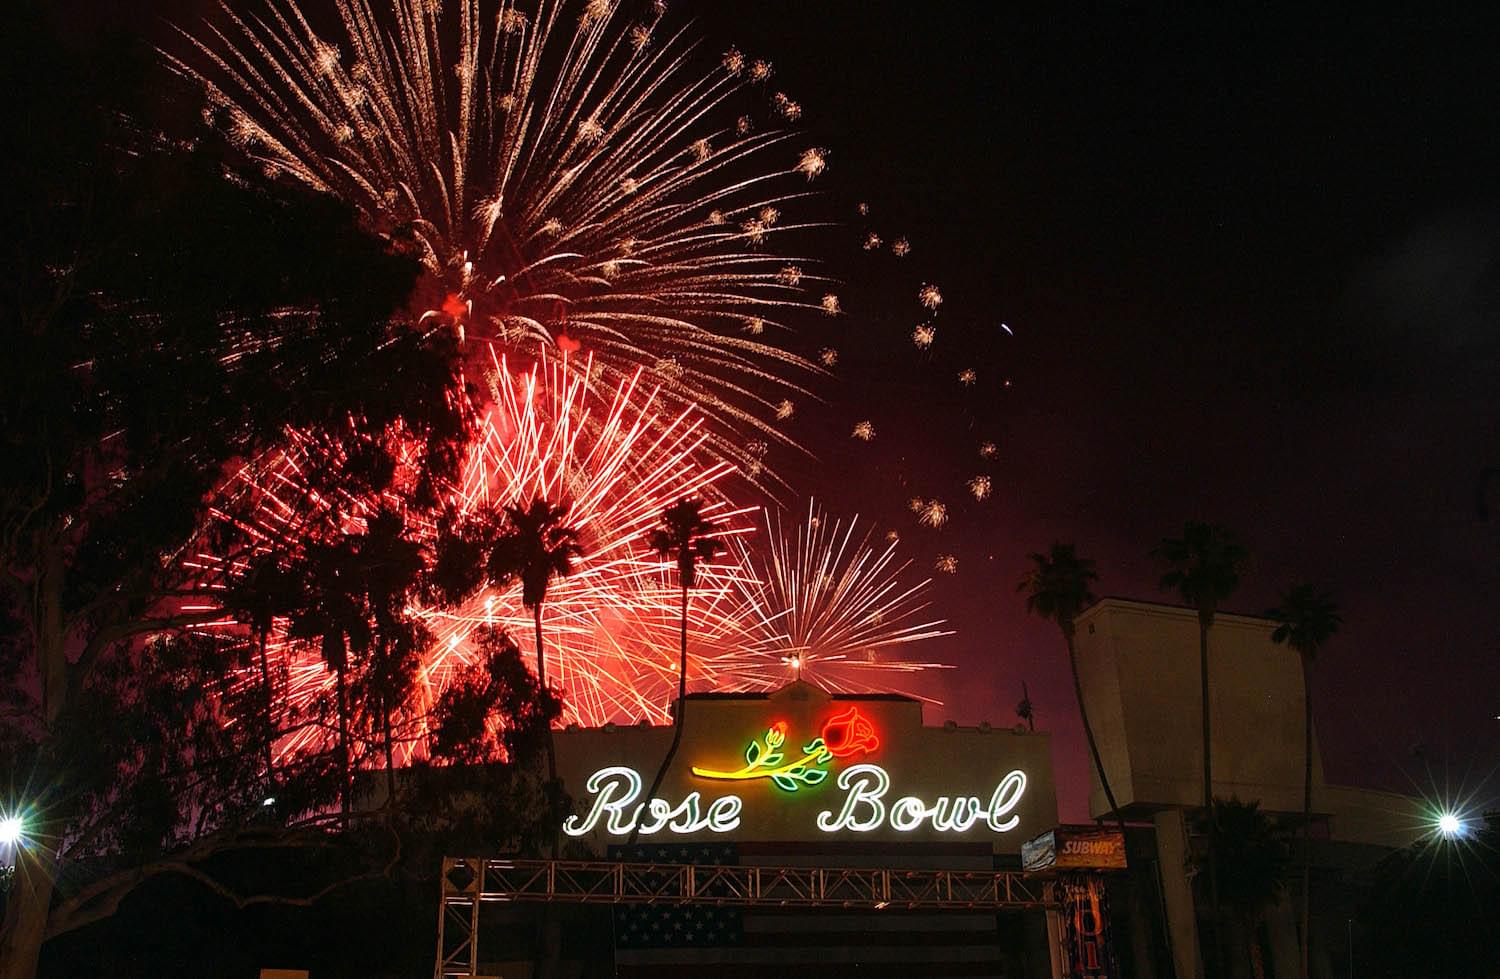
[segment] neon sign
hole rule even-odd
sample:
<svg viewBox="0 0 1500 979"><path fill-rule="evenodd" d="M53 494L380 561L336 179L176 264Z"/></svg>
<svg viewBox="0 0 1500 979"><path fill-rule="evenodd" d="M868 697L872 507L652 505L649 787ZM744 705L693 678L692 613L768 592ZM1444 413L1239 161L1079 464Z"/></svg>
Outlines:
<svg viewBox="0 0 1500 979"><path fill-rule="evenodd" d="M930 804L915 796L903 796L887 804L885 800L891 785L890 775L881 765L857 764L841 772L835 783L846 794L837 808L822 811L816 818L816 828L825 833L868 832L887 827L898 832L913 832L928 823L934 831L964 833L983 822L991 831L1002 833L1012 831L1020 821L1015 813L1028 783L1024 773L1015 769L1003 777L986 803L976 796L940 796ZM644 781L636 770L619 766L598 770L586 781L586 789L593 797L586 814L569 816L562 831L572 837L585 836L601 826L608 836L628 836L634 829L644 836L665 831L680 835L703 832L724 833L739 828L744 802L739 795L724 795L705 805L697 790L676 804L658 798L637 802Z"/></svg>
<svg viewBox="0 0 1500 979"><path fill-rule="evenodd" d="M833 716L825 723L821 735L802 747L803 756L789 763L782 748L787 734L787 723L780 720L767 729L763 738L748 743L744 755L747 765L735 771L722 771L693 766L692 774L703 778L732 781L768 778L779 788L793 793L801 787L818 785L826 779L828 772L825 766L835 758L847 758L875 751L881 743L872 723L852 706L847 710Z"/></svg>
<svg viewBox="0 0 1500 979"><path fill-rule="evenodd" d="M832 761L856 759L878 751L882 742L872 722L852 706L827 718L818 736L797 750L787 751L789 724L778 720L744 748L744 766L728 771L692 765L694 777L733 784L765 779L784 792L794 793L827 783L840 794L812 819L820 833L865 833L885 829L905 834L926 828L937 833L963 833L982 828L1004 834L1016 828L1021 820L1016 813L1027 786L1027 777L1020 769L1005 773L989 796L942 795L929 802L913 794L891 799L892 777L885 767L865 761L849 765L830 780ZM616 766L599 769L586 780L587 810L564 821L563 832L577 838L598 831L608 836L727 833L740 828L745 805L742 796L730 793L706 802L701 791L692 791L678 802L660 798L642 799L643 776L631 767Z"/></svg>
<svg viewBox="0 0 1500 979"><path fill-rule="evenodd" d="M700 792L692 792L676 807L661 799L651 799L648 805L631 805L641 792L643 782L640 774L633 769L617 766L598 770L586 781L586 790L595 796L590 811L582 820L574 814L564 822L563 831L572 837L587 835L604 816L606 831L611 835L626 836L638 827L640 835L653 835L666 828L677 835L705 831L723 833L738 827L743 800L736 795L727 795L715 800L704 809Z"/></svg>

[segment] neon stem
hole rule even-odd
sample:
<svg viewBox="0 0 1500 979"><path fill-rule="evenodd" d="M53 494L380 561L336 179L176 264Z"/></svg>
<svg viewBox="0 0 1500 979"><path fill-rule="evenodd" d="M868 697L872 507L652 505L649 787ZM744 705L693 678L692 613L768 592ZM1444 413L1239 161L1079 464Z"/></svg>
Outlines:
<svg viewBox="0 0 1500 979"><path fill-rule="evenodd" d="M785 764L773 769L764 769L752 764L734 772L728 772L703 769L695 766L691 770L694 775L705 778L725 780L743 780L772 777L785 774L798 767L805 765L825 752L820 748L806 754L799 760Z"/></svg>

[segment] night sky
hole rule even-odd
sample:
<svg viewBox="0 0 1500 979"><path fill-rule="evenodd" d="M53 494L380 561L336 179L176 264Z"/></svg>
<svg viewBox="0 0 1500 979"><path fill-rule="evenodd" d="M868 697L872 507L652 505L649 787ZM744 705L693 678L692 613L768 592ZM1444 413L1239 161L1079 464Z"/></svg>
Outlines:
<svg viewBox="0 0 1500 979"><path fill-rule="evenodd" d="M1493 521L1478 521L1475 484L1483 466L1500 466L1500 228L1497 24L1435 15L1399 19L1230 14L1156 16L1119 4L1084 14L1008 12L998 5L786 0L732 3L674 3L700 21L710 58L732 43L776 65L772 86L801 102L807 143L829 149L825 215L842 223L817 241L848 314L798 341L841 351L835 378L817 384L824 403L801 405L791 432L810 452L774 457L794 508L806 493L899 532L921 572L945 552L959 558L957 575L936 575L935 607L958 632L928 653L959 666L922 688L946 701L927 720L1010 724L1025 680L1044 728L1054 731L1063 817L1083 819L1088 767L1056 627L1026 616L1015 586L1029 552L1068 540L1099 563L1099 593L1162 600L1150 547L1194 518L1234 528L1254 553L1254 567L1228 609L1259 614L1288 582L1308 579L1335 589L1347 622L1315 667L1315 711L1329 779L1424 793L1476 788L1495 771L1500 730L1500 479L1492 492ZM910 343L921 282L942 287L937 343L924 354ZM944 531L920 529L903 504L912 495L944 498L955 512ZM143 31L212 6L195 0L139 7ZM909 258L861 252L865 230L912 240ZM984 471L994 478L994 497L982 504L965 497L964 480ZM873 443L852 441L849 426L865 418L877 426ZM983 439L1000 446L992 463L977 457ZM971 389L955 381L965 366L981 376Z"/></svg>
<svg viewBox="0 0 1500 979"><path fill-rule="evenodd" d="M890 2L703 5L711 32L775 63L775 85L803 103L810 138L831 150L827 184L848 227L833 273L847 277L840 379L803 431L816 463L789 463L793 484L899 528L924 566L938 553L956 553L960 572L937 582L939 608L960 633L942 651L958 667L928 719L1011 723L1024 679L1055 742L1064 817L1084 816L1086 757L1056 627L1026 617L1014 587L1028 553L1064 539L1099 561L1100 593L1161 600L1149 548L1193 517L1235 528L1254 553L1253 569L1229 609L1259 614L1287 582L1309 579L1335 589L1347 622L1315 667L1315 711L1329 779L1424 793L1474 789L1495 770L1500 725L1500 518L1478 522L1475 486L1480 468L1500 465L1500 312L1496 24L1474 20L1214 15L1160 17L1120 6L1088 16ZM995 497L961 507L945 531L921 530L900 505L911 494L963 502L962 480L983 469L994 474ZM922 280L940 284L946 297L932 354L920 357L906 337L920 318L913 291ZM858 200L871 203L870 226L914 243L905 262L860 256ZM867 446L848 439L849 423L870 416L880 436ZM981 438L995 438L1001 458L984 468L974 450ZM978 369L982 383L964 391L953 379L962 366Z"/></svg>

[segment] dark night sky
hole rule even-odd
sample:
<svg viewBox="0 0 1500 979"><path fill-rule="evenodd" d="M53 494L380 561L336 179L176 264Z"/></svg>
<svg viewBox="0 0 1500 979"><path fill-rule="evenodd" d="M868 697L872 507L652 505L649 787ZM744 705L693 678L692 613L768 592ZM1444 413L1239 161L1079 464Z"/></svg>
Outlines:
<svg viewBox="0 0 1500 979"><path fill-rule="evenodd" d="M1099 561L1102 593L1159 598L1149 547L1196 516L1238 529L1256 559L1233 610L1262 611L1289 580L1314 579L1338 592L1348 624L1315 668L1315 707L1330 778L1423 792L1478 783L1495 769L1500 728L1500 522L1478 523L1474 491L1480 467L1500 464L1500 300L1496 24L1472 20L1150 15L1131 5L1089 15L1016 15L998 6L839 1L702 7L714 34L776 64L775 84L803 103L810 136L831 150L828 186L844 196L852 255L862 227L850 201L869 200L874 227L912 237L909 264L850 265L843 381L829 396L827 429L807 438L819 461L793 480L901 527L925 563L942 550L959 554L960 574L938 582L940 608L960 631L946 652L960 667L930 719L1009 722L1024 678L1056 743L1064 815L1081 816L1087 768L1056 629L1026 618L1013 588L1027 552L1066 539ZM922 491L961 502L961 480L979 469L973 446L992 435L1002 445L991 502L964 508L945 532L919 531L899 503ZM920 360L904 337L918 320L914 288L930 279L946 294L933 358ZM971 364L1014 385L958 391L953 372ZM847 439L849 419L870 416L883 436L866 448Z"/></svg>
<svg viewBox="0 0 1500 979"><path fill-rule="evenodd" d="M1009 723L1025 679L1045 727L1053 730L1064 817L1082 817L1087 764L1056 629L1026 616L1013 587L1029 552L1066 539L1099 561L1101 594L1159 598L1150 546L1194 517L1235 527L1256 554L1254 568L1231 609L1260 612L1290 580L1312 579L1338 591L1348 624L1315 668L1315 708L1330 778L1420 792L1480 783L1495 770L1500 719L1500 520L1477 522L1474 485L1481 466L1500 466L1500 209L1497 24L1422 14L1397 19L1235 14L1158 15L1118 3L1084 14L1012 12L999 5L839 0L682 1L673 10L699 17L712 53L732 43L776 65L774 85L802 103L808 142L828 147L833 214L850 223L824 241L849 315L809 347L832 342L844 355L823 406L799 411L795 432L816 458L777 460L792 485L897 528L922 566L944 551L959 556L960 573L937 582L937 605L959 632L938 654L961 667L941 679L945 704L927 718ZM919 318L915 290L925 280L944 289L937 346L920 358L907 338ZM910 259L862 254L858 200L871 202L871 227L913 240ZM901 504L915 494L947 498L956 516L943 532L920 530ZM982 470L995 477L994 499L964 505L962 481ZM136 9L173 18L208 9L204 0L175 0ZM870 417L881 434L869 446L848 439L852 421ZM1000 459L984 467L974 451L982 438L1000 444ZM953 378L966 365L980 370L981 384L963 390Z"/></svg>

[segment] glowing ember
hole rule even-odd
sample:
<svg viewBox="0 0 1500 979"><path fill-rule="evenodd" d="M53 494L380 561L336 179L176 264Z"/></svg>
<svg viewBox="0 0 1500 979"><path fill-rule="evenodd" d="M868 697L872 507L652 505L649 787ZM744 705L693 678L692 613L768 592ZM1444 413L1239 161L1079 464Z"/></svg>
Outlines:
<svg viewBox="0 0 1500 979"><path fill-rule="evenodd" d="M919 514L919 522L926 526L936 529L945 525L948 519L948 511L946 505L935 499L924 502Z"/></svg>

